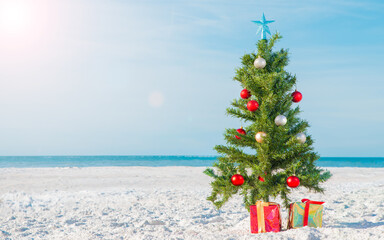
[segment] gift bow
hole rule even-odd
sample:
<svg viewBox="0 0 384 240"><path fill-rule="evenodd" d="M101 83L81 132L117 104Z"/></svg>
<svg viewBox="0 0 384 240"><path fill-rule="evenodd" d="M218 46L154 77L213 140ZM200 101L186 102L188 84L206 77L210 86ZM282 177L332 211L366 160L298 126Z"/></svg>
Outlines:
<svg viewBox="0 0 384 240"><path fill-rule="evenodd" d="M308 221L309 211L310 204L318 204L320 205L325 203L326 202L314 201L307 199L302 199L301 201L306 204L305 205L303 220L303 226L307 226L308 225Z"/></svg>

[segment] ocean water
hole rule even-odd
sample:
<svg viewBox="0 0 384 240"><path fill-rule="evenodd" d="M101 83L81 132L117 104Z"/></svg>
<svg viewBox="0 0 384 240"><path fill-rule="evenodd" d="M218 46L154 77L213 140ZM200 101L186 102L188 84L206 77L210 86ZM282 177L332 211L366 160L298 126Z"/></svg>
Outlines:
<svg viewBox="0 0 384 240"><path fill-rule="evenodd" d="M0 156L0 168L28 168L51 167L91 167L114 166L148 166L152 167L169 166L191 166L195 167L202 166L211 166L216 159L216 156ZM379 168L384 167L384 158L354 157L355 158L345 157L324 157L319 159L316 164L321 167L360 167Z"/></svg>

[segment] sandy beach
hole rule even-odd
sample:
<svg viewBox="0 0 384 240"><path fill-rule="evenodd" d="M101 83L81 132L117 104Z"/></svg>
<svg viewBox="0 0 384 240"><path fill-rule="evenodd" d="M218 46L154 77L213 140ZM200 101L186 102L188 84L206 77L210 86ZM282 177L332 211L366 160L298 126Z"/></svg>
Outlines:
<svg viewBox="0 0 384 240"><path fill-rule="evenodd" d="M301 229L286 230L287 211L283 209L282 214L284 231L277 233L249 234L249 214L245 209L239 196L234 197L218 212L206 198L210 191L210 179L201 172L205 169L201 167L98 167L92 168L0 168L0 239L304 239L384 239L384 168L328 168L334 175L325 185L325 195L310 193L301 187L292 192L291 198L296 201L306 198L326 201L323 228L319 229L305 227Z"/></svg>

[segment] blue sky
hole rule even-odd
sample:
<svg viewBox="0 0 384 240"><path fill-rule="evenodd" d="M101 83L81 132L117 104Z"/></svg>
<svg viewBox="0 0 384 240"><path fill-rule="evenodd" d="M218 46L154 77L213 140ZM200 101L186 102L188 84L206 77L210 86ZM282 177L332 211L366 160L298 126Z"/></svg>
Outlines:
<svg viewBox="0 0 384 240"><path fill-rule="evenodd" d="M276 20L269 26L272 32L280 32L284 37L277 46L290 49L290 64L287 69L298 76L298 88L303 94L301 117L308 120L311 125L310 132L315 140L315 149L323 156L384 156L384 87L382 70L384 66L384 3L376 1L248 1L131 1L71 0L67 1L25 0L0 0L0 23L0 155L100 155L161 154L214 155L213 146L223 143L224 128L239 128L240 121L226 116L225 111L232 99L237 98L241 89L232 79L236 67L240 66L240 56L255 50L257 26L250 21L260 19L264 11L267 19Z"/></svg>

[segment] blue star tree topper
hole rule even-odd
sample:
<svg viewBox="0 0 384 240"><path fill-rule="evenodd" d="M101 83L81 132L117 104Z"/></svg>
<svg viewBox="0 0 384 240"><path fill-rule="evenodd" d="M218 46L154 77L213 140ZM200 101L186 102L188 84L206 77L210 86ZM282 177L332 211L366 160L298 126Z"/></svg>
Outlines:
<svg viewBox="0 0 384 240"><path fill-rule="evenodd" d="M251 21L255 23L259 26L259 27L256 34L262 33L261 34L261 39L266 39L267 33L271 35L269 28L267 25L267 24L275 22L274 20L267 21L265 18L264 13L263 14L261 21Z"/></svg>

